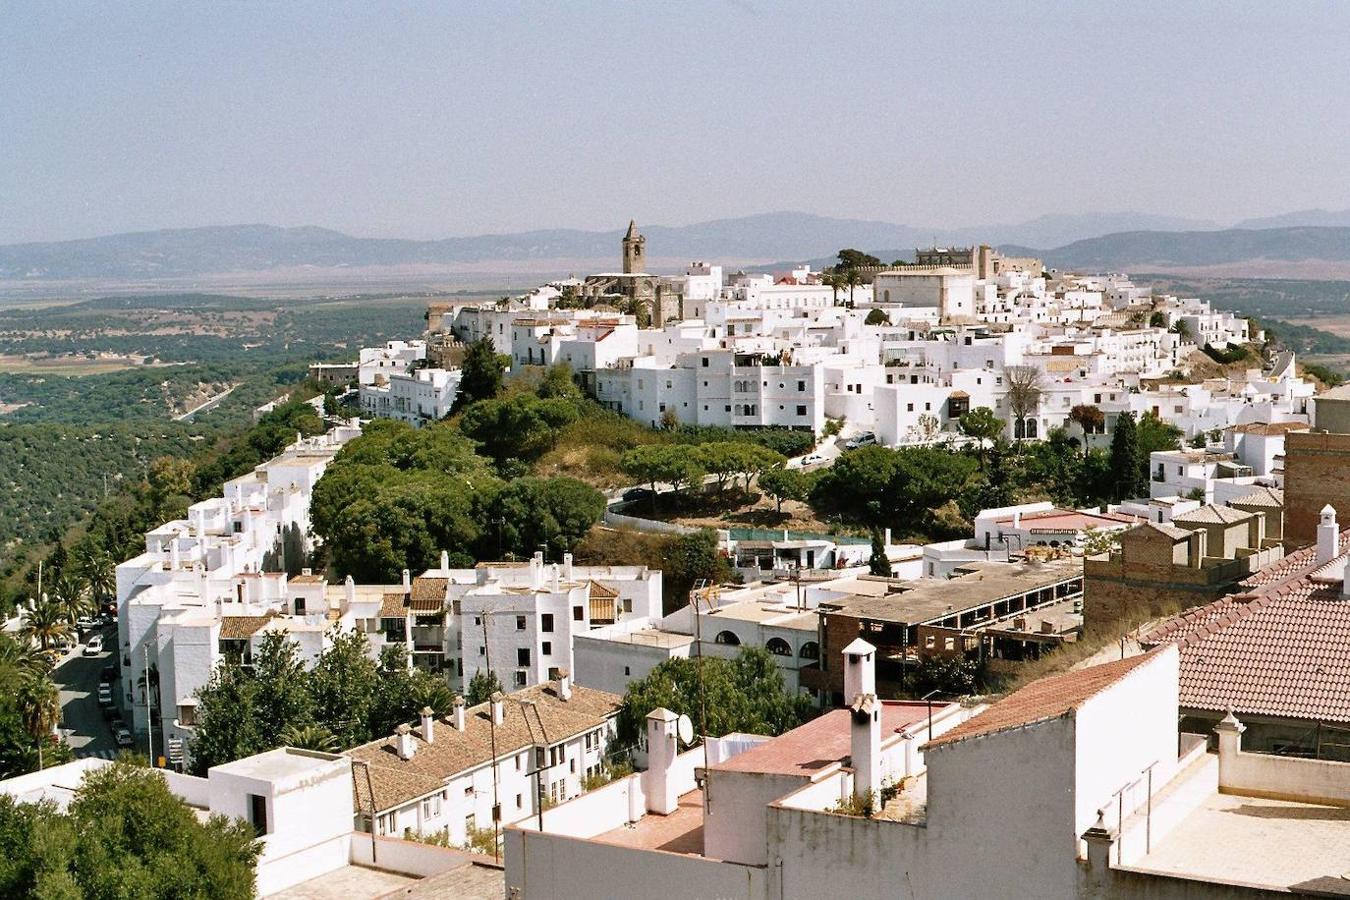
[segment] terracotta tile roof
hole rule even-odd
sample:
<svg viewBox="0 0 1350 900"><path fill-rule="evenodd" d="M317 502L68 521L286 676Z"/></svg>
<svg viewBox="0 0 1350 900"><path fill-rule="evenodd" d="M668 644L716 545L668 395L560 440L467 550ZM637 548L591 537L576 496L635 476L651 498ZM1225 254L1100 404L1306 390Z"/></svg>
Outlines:
<svg viewBox="0 0 1350 900"><path fill-rule="evenodd" d="M1341 557L1328 564L1317 564L1316 547L1307 547L1292 554L1241 583L1246 592L1229 596L1174 617L1141 640L1146 647L1175 642L1181 651L1180 702L1183 707L1221 712L1230 706L1239 713L1350 724L1350 602L1341 597ZM1340 549L1343 554L1350 546L1349 528L1341 533Z"/></svg>
<svg viewBox="0 0 1350 900"><path fill-rule="evenodd" d="M1191 530L1179 528L1164 523L1146 522L1139 527L1153 530L1167 536L1174 541L1188 540L1193 533Z"/></svg>
<svg viewBox="0 0 1350 900"><path fill-rule="evenodd" d="M1188 523L1199 524L1235 524L1249 520L1254 514L1250 512L1240 510L1225 506L1220 506L1211 504L1173 517L1173 523L1184 524Z"/></svg>
<svg viewBox="0 0 1350 900"><path fill-rule="evenodd" d="M405 604L406 595L402 590L398 591L385 592L382 597L381 606L379 612L379 617L386 618L395 618L407 616L407 608Z"/></svg>
<svg viewBox="0 0 1350 900"><path fill-rule="evenodd" d="M1087 700L1108 688L1153 657L1154 653L1148 653L1088 668L1052 676L1033 682L992 705L988 709L928 743L926 747L940 746L1026 726L1070 715Z"/></svg>
<svg viewBox="0 0 1350 900"><path fill-rule="evenodd" d="M1261 486L1252 493L1228 502L1230 506L1247 506L1282 509L1284 508L1284 492L1279 489Z"/></svg>
<svg viewBox="0 0 1350 900"><path fill-rule="evenodd" d="M288 583L297 584L323 584L325 580L323 576L315 574L300 574L290 578Z"/></svg>
<svg viewBox="0 0 1350 900"><path fill-rule="evenodd" d="M1236 433L1243 433L1265 435L1279 435L1294 431L1302 431L1309 430L1309 424L1300 422L1257 423L1253 422L1234 426L1232 430Z"/></svg>
<svg viewBox="0 0 1350 900"><path fill-rule="evenodd" d="M412 731L415 751L411 760L400 759L393 735L346 750L345 755L369 763L376 810L382 812L396 808L434 791L459 774L489 763L492 759L493 730L490 723L490 702L467 708L465 732L455 731L451 717L437 717L433 743L427 744L420 735L420 723L415 723ZM506 695L503 723L495 728L496 758L508 757L539 744L552 744L599 727L618 714L623 698L613 693L572 685L570 699L564 701L557 695L557 682L549 682ZM353 783L357 808L368 812L371 807L363 772L358 771ZM535 700L538 716L523 705L522 700Z"/></svg>
<svg viewBox="0 0 1350 900"><path fill-rule="evenodd" d="M412 580L411 593L411 606L414 611L423 612L432 612L442 610L445 605L447 588L450 579L446 577L428 576L420 576Z"/></svg>
<svg viewBox="0 0 1350 900"><path fill-rule="evenodd" d="M593 600L608 599L614 599L618 597L620 593L617 589L598 581L592 580L589 583L589 599Z"/></svg>
<svg viewBox="0 0 1350 900"><path fill-rule="evenodd" d="M224 640L246 640L251 637L265 625L275 614L269 613L264 615L254 616L222 616L219 639Z"/></svg>

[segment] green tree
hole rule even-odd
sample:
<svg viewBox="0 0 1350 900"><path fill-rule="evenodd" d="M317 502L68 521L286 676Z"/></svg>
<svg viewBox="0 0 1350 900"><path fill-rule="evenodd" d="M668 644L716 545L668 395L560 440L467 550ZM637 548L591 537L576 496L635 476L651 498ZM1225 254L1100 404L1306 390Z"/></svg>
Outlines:
<svg viewBox="0 0 1350 900"><path fill-rule="evenodd" d="M509 398L482 400L465 407L459 425L461 432L480 444L484 453L499 462L509 459L532 461L553 447L562 429L579 418L576 402L570 399L541 399L529 394L519 394Z"/></svg>
<svg viewBox="0 0 1350 900"><path fill-rule="evenodd" d="M655 494L660 483L669 483L676 491L699 482L705 473L701 462L683 446L662 444L647 444L625 452L620 461L622 471L639 482L648 484Z"/></svg>
<svg viewBox="0 0 1350 900"><path fill-rule="evenodd" d="M203 777L209 768L269 749L261 733L261 724L255 715L253 702L255 691L253 677L234 660L225 659L214 669L206 685L196 691L197 734L191 744L191 770ZM282 729L291 723L283 723Z"/></svg>
<svg viewBox="0 0 1350 900"><path fill-rule="evenodd" d="M472 706L485 702L495 693L502 691L502 687L495 673L486 669L479 669L471 678L468 687L466 699L467 705Z"/></svg>
<svg viewBox="0 0 1350 900"><path fill-rule="evenodd" d="M500 523L500 532L504 545L502 549L523 558L528 556L541 546L559 553L572 551L576 545L602 517L606 508L606 499L601 493L583 482L568 477L546 478L525 477L514 479L493 500L491 520Z"/></svg>
<svg viewBox="0 0 1350 900"><path fill-rule="evenodd" d="M253 714L258 718L257 730L261 741L266 748L281 746L280 733L288 727L300 727L314 723L314 701L310 691L307 673L296 642L283 632L266 632L253 659L254 681L252 701Z"/></svg>
<svg viewBox="0 0 1350 900"><path fill-rule="evenodd" d="M887 554L882 532L874 528L871 533L871 554L869 558L869 571L871 575L887 577L892 576L892 568Z"/></svg>
<svg viewBox="0 0 1350 900"><path fill-rule="evenodd" d="M72 636L73 630L67 618L65 609L59 604L43 597L35 603L33 607L24 613L20 633L25 640L36 640L43 651L48 650L54 644Z"/></svg>
<svg viewBox="0 0 1350 900"><path fill-rule="evenodd" d="M876 326L881 325L892 325L891 321L886 311L880 308L873 308L868 314L864 320L866 325Z"/></svg>
<svg viewBox="0 0 1350 900"><path fill-rule="evenodd" d="M657 666L647 677L630 682L618 720L618 738L621 743L635 744L644 733L646 716L657 707L691 717L695 734L720 736L735 731L776 735L803 723L811 716L811 703L806 695L787 692L773 656L764 649L744 647L736 658L670 659Z"/></svg>
<svg viewBox="0 0 1350 900"><path fill-rule="evenodd" d="M546 399L581 400L582 393L577 385L570 365L565 362L559 362L548 368L536 391L539 398Z"/></svg>
<svg viewBox="0 0 1350 900"><path fill-rule="evenodd" d="M506 358L497 353L491 338L485 336L469 345L461 366L461 378L454 406L454 412L476 401L495 398L501 391L503 383L503 374L507 366Z"/></svg>
<svg viewBox="0 0 1350 900"><path fill-rule="evenodd" d="M811 477L800 469L781 466L766 470L759 477L758 482L760 489L775 499L777 514L782 515L782 505L785 500L801 501L806 499L810 489Z"/></svg>
<svg viewBox="0 0 1350 900"><path fill-rule="evenodd" d="M930 656L921 660L912 673L910 684L910 693L918 698L936 690L941 696L952 697L966 696L976 692L980 678L981 669L978 663L959 657Z"/></svg>
<svg viewBox="0 0 1350 900"><path fill-rule="evenodd" d="M1155 328L1167 328L1167 318L1165 313L1159 310L1155 310L1150 315L1148 319L1149 326Z"/></svg>
<svg viewBox="0 0 1350 900"><path fill-rule="evenodd" d="M701 529L695 532L672 536L666 545L663 556L663 587L668 602L676 607L683 606L690 591L698 581L705 579L716 584L729 580L731 569L728 559L719 551L716 533L710 529Z"/></svg>
<svg viewBox="0 0 1350 900"><path fill-rule="evenodd" d="M367 638L363 633L346 630L336 625L329 631L328 644L308 676L307 687L313 703L313 717L318 727L331 736L339 748L348 748L372 739L369 727L379 675L376 664L370 657ZM293 746L302 746L288 740Z"/></svg>
<svg viewBox="0 0 1350 900"><path fill-rule="evenodd" d="M167 456L163 456L152 460L148 470L148 481L152 502L157 511L167 510L169 501L174 498L187 497L191 491L193 472L193 466L190 461Z"/></svg>
<svg viewBox="0 0 1350 900"><path fill-rule="evenodd" d="M11 897L73 898L211 898L215 900L246 900L253 897L256 861L261 848L250 825L217 815L203 822L186 804L171 793L160 773L126 763L118 763L88 772L66 812L48 802L31 804L0 796L0 838L0 895Z"/></svg>
<svg viewBox="0 0 1350 900"><path fill-rule="evenodd" d="M985 441L996 441L1004 432L1005 426L1004 422L996 416L990 407L978 407L959 417L959 425L964 434L976 441L977 451L981 470L985 469Z"/></svg>
<svg viewBox="0 0 1350 900"><path fill-rule="evenodd" d="M336 753L347 747L354 746L361 741L346 743L341 741L321 724L302 726L288 726L280 734L281 745L295 748L327 753Z"/></svg>
<svg viewBox="0 0 1350 900"><path fill-rule="evenodd" d="M877 257L851 248L839 250L837 257L839 261L836 270L844 270L880 266L882 261Z"/></svg>
<svg viewBox="0 0 1350 900"><path fill-rule="evenodd" d="M1135 419L1132 413L1124 412L1117 417L1109 454L1110 468L1114 475L1114 490L1113 499L1117 502L1147 494L1147 485L1141 476L1141 465L1147 466L1147 457L1141 454Z"/></svg>
<svg viewBox="0 0 1350 900"><path fill-rule="evenodd" d="M1103 432L1105 426L1105 415L1101 409L1095 405L1077 404L1070 411L1069 419L1078 424L1083 430L1085 437L1083 444L1085 453L1088 447L1086 435Z"/></svg>

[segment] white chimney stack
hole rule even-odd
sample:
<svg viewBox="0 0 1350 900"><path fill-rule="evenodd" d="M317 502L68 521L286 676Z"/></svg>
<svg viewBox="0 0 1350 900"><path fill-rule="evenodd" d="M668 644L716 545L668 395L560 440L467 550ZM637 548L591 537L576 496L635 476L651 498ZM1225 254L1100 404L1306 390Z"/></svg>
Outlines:
<svg viewBox="0 0 1350 900"><path fill-rule="evenodd" d="M356 596L355 583L353 577L349 575L344 579L344 588L346 601L349 607L356 602Z"/></svg>
<svg viewBox="0 0 1350 900"><path fill-rule="evenodd" d="M550 591L557 594L560 590L560 568L558 564L554 564L550 566Z"/></svg>
<svg viewBox="0 0 1350 900"><path fill-rule="evenodd" d="M671 772L677 753L677 730L678 716L666 708L657 708L647 715L647 738L648 768L644 775L644 792L649 812L661 815L669 815L678 809L678 787Z"/></svg>
<svg viewBox="0 0 1350 900"><path fill-rule="evenodd" d="M504 695L499 691L492 693L490 699L491 717L494 725L502 725L504 721Z"/></svg>
<svg viewBox="0 0 1350 900"><path fill-rule="evenodd" d="M453 703L453 725L456 731L463 733L466 727L465 716L465 701L462 695L455 695Z"/></svg>
<svg viewBox="0 0 1350 900"><path fill-rule="evenodd" d="M411 760L415 753L415 745L411 727L406 723L401 723L397 728L395 734L398 756L403 760Z"/></svg>
<svg viewBox="0 0 1350 900"><path fill-rule="evenodd" d="M871 795L874 803L879 803L879 794L881 786L880 767L880 720L881 704L875 694L857 694L851 702L851 761L854 772L853 791L855 797L864 801Z"/></svg>
<svg viewBox="0 0 1350 900"><path fill-rule="evenodd" d="M861 638L857 638L843 650L844 662L844 697L850 703L858 694L868 694L875 695L875 647Z"/></svg>
<svg viewBox="0 0 1350 900"><path fill-rule="evenodd" d="M411 588L411 579L410 572L407 568L402 571L402 588L405 593L409 592Z"/></svg>
<svg viewBox="0 0 1350 900"><path fill-rule="evenodd" d="M543 556L542 552L536 552L533 556L530 562L531 590L535 591L539 591L542 587Z"/></svg>
<svg viewBox="0 0 1350 900"><path fill-rule="evenodd" d="M448 551L443 550L440 554L440 569L443 571L449 571L449 556Z"/></svg>
<svg viewBox="0 0 1350 900"><path fill-rule="evenodd" d="M563 578L569 582L573 580L573 555L570 553L565 553L563 557Z"/></svg>
<svg viewBox="0 0 1350 900"><path fill-rule="evenodd" d="M429 706L422 709L420 715L421 732L423 740L428 744L434 743L434 712Z"/></svg>
<svg viewBox="0 0 1350 900"><path fill-rule="evenodd" d="M1318 565L1328 563L1338 555L1339 533L1336 518L1336 510L1328 503L1320 512L1320 519L1317 531L1317 561Z"/></svg>
<svg viewBox="0 0 1350 900"><path fill-rule="evenodd" d="M562 667L558 674L558 696L563 701L567 701L571 699L572 692L570 680L570 673L568 669Z"/></svg>

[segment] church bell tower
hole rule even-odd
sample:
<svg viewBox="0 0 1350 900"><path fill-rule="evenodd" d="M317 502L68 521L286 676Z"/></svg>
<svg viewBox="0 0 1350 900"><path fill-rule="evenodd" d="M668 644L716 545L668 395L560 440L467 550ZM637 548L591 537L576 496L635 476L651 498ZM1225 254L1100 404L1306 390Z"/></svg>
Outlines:
<svg viewBox="0 0 1350 900"><path fill-rule="evenodd" d="M630 225L622 241L623 255L623 274L637 274L644 273L646 268L645 257L645 237L638 233L634 220L630 220Z"/></svg>

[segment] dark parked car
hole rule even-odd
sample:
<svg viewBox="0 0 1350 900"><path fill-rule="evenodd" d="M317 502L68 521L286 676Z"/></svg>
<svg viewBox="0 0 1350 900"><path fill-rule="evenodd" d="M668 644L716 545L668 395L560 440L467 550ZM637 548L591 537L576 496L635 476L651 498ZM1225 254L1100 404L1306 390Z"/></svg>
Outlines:
<svg viewBox="0 0 1350 900"><path fill-rule="evenodd" d="M655 495L651 489L638 487L629 489L623 493L622 498L625 502L629 502L650 501Z"/></svg>
<svg viewBox="0 0 1350 900"><path fill-rule="evenodd" d="M116 679L117 675L117 666L112 663L101 668L100 681L106 683L110 683Z"/></svg>

